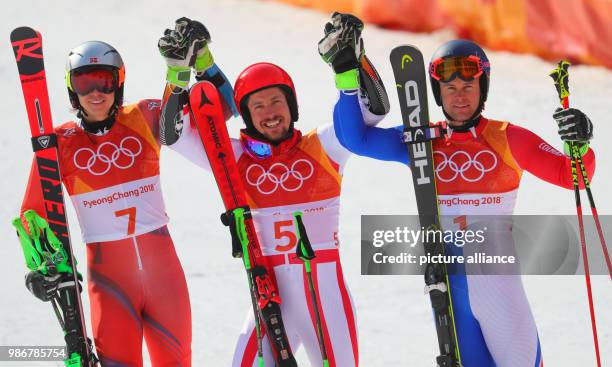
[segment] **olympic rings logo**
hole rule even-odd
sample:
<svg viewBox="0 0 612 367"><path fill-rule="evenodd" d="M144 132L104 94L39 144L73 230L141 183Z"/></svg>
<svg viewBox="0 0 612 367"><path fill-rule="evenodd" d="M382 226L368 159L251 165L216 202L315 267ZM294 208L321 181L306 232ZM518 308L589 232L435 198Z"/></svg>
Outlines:
<svg viewBox="0 0 612 367"><path fill-rule="evenodd" d="M256 187L261 194L268 195L273 193L280 187L288 192L293 192L298 190L303 186L304 182L314 174L314 168L312 163L304 159L298 159L289 167L282 163L276 163L270 166L267 170L259 164L253 164L249 166L246 172L246 181L252 186ZM303 165L304 170L299 170L299 165Z"/></svg>
<svg viewBox="0 0 612 367"><path fill-rule="evenodd" d="M142 144L136 137L129 136L122 139L119 146L111 142L105 142L99 145L96 151L89 148L81 148L74 153L73 161L76 167L83 170L88 170L92 175L99 176L105 174L114 166L120 169L128 169L135 163L135 157L139 155L142 151ZM137 147L135 152L126 146L129 141L134 141ZM104 168L100 170L93 167L100 161ZM127 157L127 161L120 162L119 159L124 156ZM103 152L106 147L110 147L111 153ZM85 159L79 159L79 157L85 157ZM78 163L85 162L85 164Z"/></svg>
<svg viewBox="0 0 612 367"><path fill-rule="evenodd" d="M486 173L492 171L496 167L498 162L497 157L494 153L489 150L483 150L475 154L473 158L467 152L459 150L454 152L450 157L447 157L445 153L438 151L434 151L434 154L438 154L442 156L442 160L435 168L437 179L443 182L452 182L459 176L467 182L476 182L482 179ZM487 168L481 160L485 155L492 157L492 162ZM471 169L476 170L480 174L473 178L468 177L464 174ZM441 172L446 169L452 170L453 174L450 178L446 178L442 177ZM456 162L460 155L461 156L465 157L465 161L461 163Z"/></svg>

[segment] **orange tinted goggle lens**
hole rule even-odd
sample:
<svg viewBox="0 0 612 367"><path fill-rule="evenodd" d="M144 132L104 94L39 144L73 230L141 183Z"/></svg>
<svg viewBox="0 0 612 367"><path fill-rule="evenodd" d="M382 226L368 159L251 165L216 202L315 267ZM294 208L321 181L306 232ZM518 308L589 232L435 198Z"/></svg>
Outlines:
<svg viewBox="0 0 612 367"><path fill-rule="evenodd" d="M110 93L116 90L116 78L115 73L110 70L98 69L84 72L73 72L71 75L71 85L74 92L80 95L86 95L96 90L102 93Z"/></svg>
<svg viewBox="0 0 612 367"><path fill-rule="evenodd" d="M482 74L482 70L479 59L476 57L471 56L469 57L453 57L436 60L433 64L432 76L439 81L446 82L450 81L458 76L462 79L467 81L478 77Z"/></svg>

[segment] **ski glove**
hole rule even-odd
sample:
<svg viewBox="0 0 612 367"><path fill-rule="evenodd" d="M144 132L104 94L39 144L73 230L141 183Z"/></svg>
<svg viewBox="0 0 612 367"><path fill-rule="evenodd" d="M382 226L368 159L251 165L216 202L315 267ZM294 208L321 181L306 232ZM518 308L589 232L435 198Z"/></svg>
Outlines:
<svg viewBox="0 0 612 367"><path fill-rule="evenodd" d="M51 300L57 293L59 285L62 279L62 274L58 273L52 276L48 275L46 276L37 271L31 271L26 275L25 282L26 286L31 293L37 298L44 302Z"/></svg>
<svg viewBox="0 0 612 367"><path fill-rule="evenodd" d="M29 291L37 298L44 302L46 302L58 296L58 291L62 289L75 286L74 278L71 274L65 273L60 273L44 275L37 271L32 270L25 276L25 284ZM78 273L78 291L82 292L82 276Z"/></svg>
<svg viewBox="0 0 612 367"><path fill-rule="evenodd" d="M584 143L589 141L592 137L593 126L589 118L584 113L577 109L573 108L565 109L557 108L553 115L554 120L557 122L559 128L558 132L562 140L567 142L574 141Z"/></svg>
<svg viewBox="0 0 612 367"><path fill-rule="evenodd" d="M163 36L158 40L158 48L168 67L167 72L167 81L174 85L185 88L189 85L190 71L190 67L198 67L203 70L212 65L213 60L207 45L210 40L210 34L204 25L197 21L193 21L185 17L176 20L174 30L166 29ZM198 64L198 57L200 60Z"/></svg>
<svg viewBox="0 0 612 367"><path fill-rule="evenodd" d="M205 26L201 22L195 21L191 21L191 26L192 24L194 34L196 34L201 38L205 40L202 47L197 50L195 63L194 63L193 67L197 75L201 75L209 69L214 63L214 59L208 47L211 41L211 37L209 32Z"/></svg>
<svg viewBox="0 0 612 367"><path fill-rule="evenodd" d="M558 108L554 112L553 117L557 123L559 128L558 132L561 138L564 142L564 152L569 156L571 156L570 142L574 142L578 145L580 156L583 156L588 151L589 141L593 136L593 126L589 118L584 113L577 109L573 108L566 109Z"/></svg>
<svg viewBox="0 0 612 367"><path fill-rule="evenodd" d="M365 107L375 116L383 116L389 112L390 106L386 90L377 70L365 54L361 33L364 26L363 22L353 15L334 12L330 23L326 23L324 31L325 35L318 43L318 50L324 61L331 65L336 73L335 77L336 87L340 90L352 90L359 89L359 96ZM375 125L381 119L377 117L369 124L366 117L366 124Z"/></svg>
<svg viewBox="0 0 612 367"><path fill-rule="evenodd" d="M362 21L353 15L334 12L331 17L331 21L325 25L324 32L325 36L318 42L318 49L319 53L325 62L331 65L336 75L336 84L339 89L355 89L359 88L358 75L359 60L364 51L361 35L364 25Z"/></svg>
<svg viewBox="0 0 612 367"><path fill-rule="evenodd" d="M16 228L18 237L24 254L27 267L31 270L36 271L44 275L51 275L59 273L67 273L72 274L72 268L68 263L68 255L61 242L56 236L50 228L46 220L40 216L33 210L28 210L23 213L24 222L18 217L12 220L12 224ZM23 222L27 225L28 231L24 226Z"/></svg>
<svg viewBox="0 0 612 367"><path fill-rule="evenodd" d="M26 276L25 282L26 286L31 293L43 301L48 301L56 294L58 289L64 286L73 286L74 282L72 274L72 268L68 263L68 255L61 242L51 230L46 220L40 216L33 210L28 210L23 213L24 220L18 217L13 220L12 224L16 228L25 258L26 264L30 271ZM78 280L82 279L81 275L77 274Z"/></svg>
<svg viewBox="0 0 612 367"><path fill-rule="evenodd" d="M578 150L581 157L586 154L589 149L589 142L593 137L593 125L588 117L581 111L575 108L565 109L558 107L553 114L553 117L559 127L559 135L564 142L563 147L564 152L569 156L572 157L570 143L578 144Z"/></svg>

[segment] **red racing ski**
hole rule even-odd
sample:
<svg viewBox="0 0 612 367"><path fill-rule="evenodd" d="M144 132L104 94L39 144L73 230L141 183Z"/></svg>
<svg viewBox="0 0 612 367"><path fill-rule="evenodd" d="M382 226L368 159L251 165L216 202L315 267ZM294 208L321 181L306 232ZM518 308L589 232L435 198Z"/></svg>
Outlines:
<svg viewBox="0 0 612 367"><path fill-rule="evenodd" d="M277 367L288 367L297 366L297 362L292 354L281 316L280 298L273 280L269 275L258 240L233 150L226 126L220 97L214 85L209 82L199 82L191 88L189 99L192 113L223 201L226 211L222 216L222 222L229 227L232 238L232 256L242 258L247 273L254 314L258 343L258 365L263 367L262 334L266 334L273 350L275 360Z"/></svg>
<svg viewBox="0 0 612 367"><path fill-rule="evenodd" d="M97 360L92 350L91 342L87 337L86 329L79 286L79 276L71 247L62 188L56 141L52 123L42 49L42 38L40 33L29 27L20 27L13 30L10 37L17 64L31 131L31 141L35 156L35 167L39 174L45 213L38 213L45 219L44 226L34 230L31 224L40 218L34 211L27 211L24 215L32 231L37 233L24 234L23 227L14 222L20 236L27 264L30 270L39 272L44 275L62 275L62 285L50 299L65 335L67 358L64 362L67 367L88 367L97 366ZM50 240L47 230L51 230L61 245ZM22 240L26 236L31 239L31 243Z"/></svg>

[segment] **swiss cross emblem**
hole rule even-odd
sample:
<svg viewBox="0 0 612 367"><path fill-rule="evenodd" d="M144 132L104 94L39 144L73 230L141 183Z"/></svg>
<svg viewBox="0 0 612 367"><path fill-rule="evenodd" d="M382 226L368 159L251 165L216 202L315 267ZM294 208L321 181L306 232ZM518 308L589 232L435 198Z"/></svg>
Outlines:
<svg viewBox="0 0 612 367"><path fill-rule="evenodd" d="M98 63L98 58L96 57L90 57L89 62L92 63Z"/></svg>

